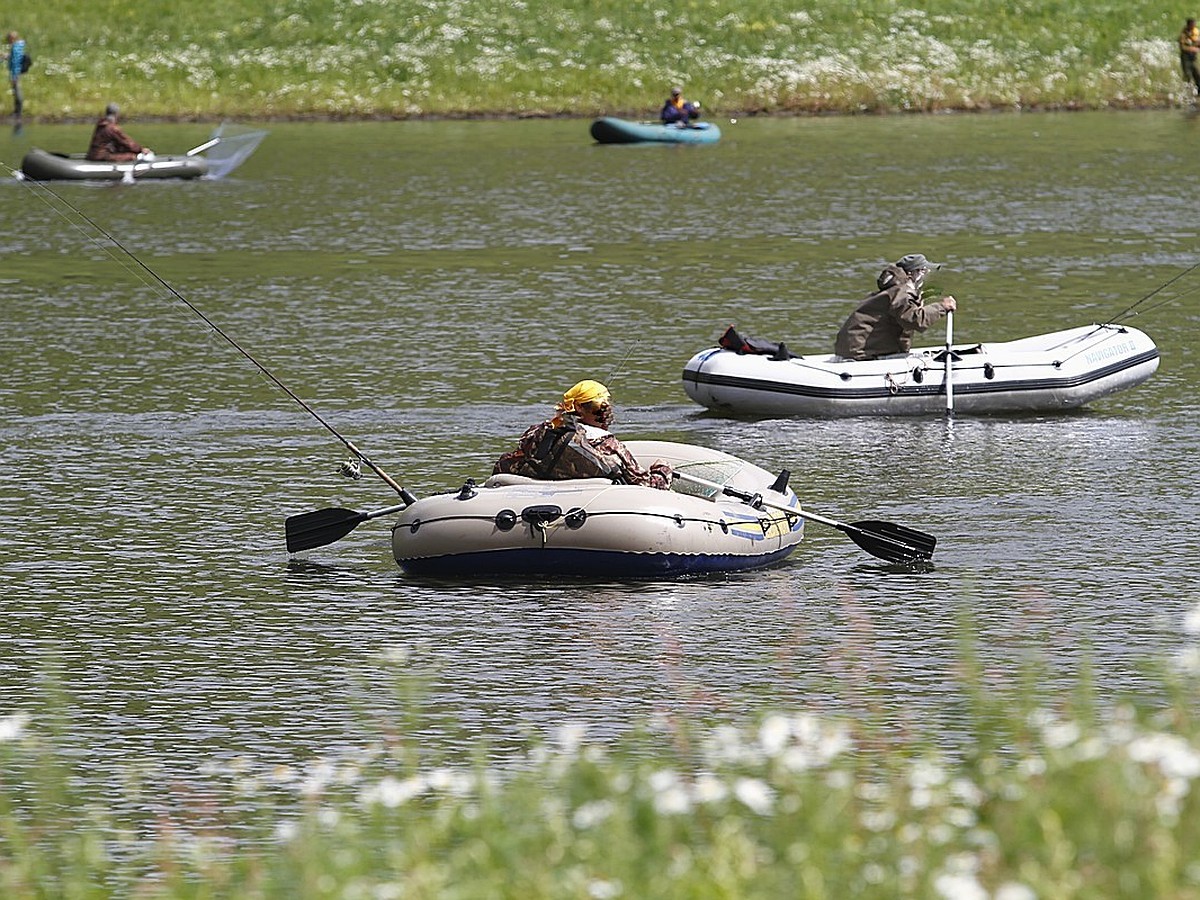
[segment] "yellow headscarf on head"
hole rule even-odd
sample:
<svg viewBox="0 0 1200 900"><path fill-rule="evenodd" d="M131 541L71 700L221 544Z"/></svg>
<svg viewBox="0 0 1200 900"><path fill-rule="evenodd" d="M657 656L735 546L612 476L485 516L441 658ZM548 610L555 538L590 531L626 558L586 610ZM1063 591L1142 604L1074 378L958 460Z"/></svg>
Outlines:
<svg viewBox="0 0 1200 900"><path fill-rule="evenodd" d="M577 383L564 394L562 400L557 404L555 422L561 424L561 413L575 413L580 405L587 404L601 403L610 400L610 394L606 386L599 382L592 380L584 380Z"/></svg>

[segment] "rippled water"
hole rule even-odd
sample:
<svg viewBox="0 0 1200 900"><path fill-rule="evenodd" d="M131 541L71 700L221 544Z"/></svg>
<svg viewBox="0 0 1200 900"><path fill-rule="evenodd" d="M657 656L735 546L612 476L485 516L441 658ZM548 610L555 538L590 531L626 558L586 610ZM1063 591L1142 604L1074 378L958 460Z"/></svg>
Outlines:
<svg viewBox="0 0 1200 900"><path fill-rule="evenodd" d="M395 683L376 657L388 647L418 647L435 665L428 743L452 749L480 736L502 747L523 731L581 719L610 736L659 711L735 720L771 705L851 712L869 697L902 718L954 727L956 642L965 617L981 632L988 671L1011 674L1023 649L1045 651L1065 680L1090 656L1106 691L1131 687L1177 643L1180 617L1197 600L1194 461L1197 437L1194 274L1144 302L1138 324L1160 343L1163 367L1148 384L1070 415L957 420L740 422L711 417L685 399L681 365L729 324L800 350L823 350L883 262L917 250L948 264L935 281L960 299L956 340L1005 340L1111 317L1200 261L1193 207L1195 116L1158 113L739 121L715 147L597 147L581 121L278 125L246 166L222 182L55 186L54 191L116 237L402 483L419 494L448 489L479 473L579 377L612 381L623 435L694 441L794 474L793 485L812 510L846 521L869 517L903 522L939 536L934 569L897 572L818 525L785 566L768 572L673 583L434 583L409 580L391 562L386 521L369 522L339 542L290 561L283 548L283 517L328 505L377 510L396 499L378 479L340 480L341 444L104 238L29 185L3 185L5 207L22 228L4 234L0 329L3 528L0 532L0 714L29 705L44 684L60 683L71 699L67 739L102 774L137 760L195 779L205 761L244 752L268 759L306 758L361 739L391 707ZM4 152L13 167L29 144L67 150L86 139L86 128L29 126ZM136 133L163 151L203 141L200 126L147 126Z"/></svg>

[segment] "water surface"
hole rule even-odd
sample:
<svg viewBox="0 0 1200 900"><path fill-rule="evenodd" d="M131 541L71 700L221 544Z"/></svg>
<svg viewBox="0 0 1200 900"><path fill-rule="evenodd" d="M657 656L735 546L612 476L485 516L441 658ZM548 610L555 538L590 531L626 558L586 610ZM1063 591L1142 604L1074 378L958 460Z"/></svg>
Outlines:
<svg viewBox="0 0 1200 900"><path fill-rule="evenodd" d="M934 569L893 570L817 524L786 566L762 573L665 583L429 583L406 578L391 561L386 520L367 523L337 543L290 560L283 547L284 516L332 504L370 511L396 502L382 481L339 479L340 443L105 237L26 184L3 185L12 228L3 237L0 416L5 465L0 472L0 714L29 706L45 684L59 682L71 699L66 739L99 775L136 762L203 783L203 763L245 752L266 760L300 760L361 741L393 709L394 679L377 656L392 647L416 648L434 667L427 743L451 752L480 737L497 745L574 720L610 737L659 712L734 721L777 706L854 714L867 705L952 736L959 696L953 673L960 623L974 622L988 671L1006 678L1029 647L1048 655L1057 673L1049 697L1090 657L1107 693L1132 688L1179 643L1178 622L1197 598L1194 464L1197 435L1194 272L1142 303L1138 324L1160 343L1163 366L1148 384L1072 414L956 420L736 421L709 416L685 398L681 365L729 325L802 351L828 351L840 323L886 262L913 251L947 263L934 282L958 298L957 341L1004 340L1110 318L1200 262L1194 206L1196 116L1153 113L739 120L714 147L598 147L582 121L279 124L243 169L221 182L54 186L54 192L109 232L411 491L428 494L478 476L577 379L594 376L613 384L624 436L692 441L793 473L793 484L811 510L839 519L877 518L907 523L939 537ZM4 161L15 167L28 145L71 150L87 139L80 126L30 126L5 144ZM162 153L202 142L202 125L130 128Z"/></svg>

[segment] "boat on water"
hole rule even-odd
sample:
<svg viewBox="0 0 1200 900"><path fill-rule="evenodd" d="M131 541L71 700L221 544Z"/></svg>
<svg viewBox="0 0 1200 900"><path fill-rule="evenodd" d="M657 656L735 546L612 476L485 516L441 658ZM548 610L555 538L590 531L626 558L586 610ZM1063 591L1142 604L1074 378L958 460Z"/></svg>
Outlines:
<svg viewBox="0 0 1200 900"><path fill-rule="evenodd" d="M391 532L395 562L407 573L426 576L557 575L626 578L698 575L757 569L782 562L802 540L804 521L796 494L786 485L786 474L779 477L726 453L674 442L633 440L624 443L643 467L662 459L682 474L670 490L613 483L607 479L537 480L515 475L493 475L478 485L469 480L457 491L420 498L403 509Z"/></svg>
<svg viewBox="0 0 1200 900"><path fill-rule="evenodd" d="M33 148L28 151L23 159L20 171L24 178L36 181L65 180L107 180L111 181L178 178L186 179L197 178L208 174L209 166L207 159L201 155L156 156L152 159L123 161L95 161L86 159L84 154L64 154Z"/></svg>
<svg viewBox="0 0 1200 900"><path fill-rule="evenodd" d="M604 144L655 143L683 143L704 144L719 141L721 134L719 127L714 123L702 122L663 124L659 122L640 122L612 117L601 117L592 122L590 129L591 136L598 142Z"/></svg>
<svg viewBox="0 0 1200 900"><path fill-rule="evenodd" d="M951 386L954 414L995 414L1069 410L1145 382L1158 369L1160 353L1152 338L1132 327L1114 324L1093 324L1006 342L970 344L924 348L867 361L849 361L833 355L793 355L780 345L775 353L741 352L720 346L699 351L685 364L682 384L690 399L715 412L732 416L761 417L813 416L824 417L926 415L947 411L947 383Z"/></svg>
<svg viewBox="0 0 1200 900"><path fill-rule="evenodd" d="M223 124L216 128L205 142L179 155L154 155L148 158L125 161L97 161L85 159L85 154L67 154L32 148L27 152L17 173L17 179L36 181L66 180L87 181L126 181L205 178L211 180L223 178L240 166L255 150L268 133L263 130Z"/></svg>

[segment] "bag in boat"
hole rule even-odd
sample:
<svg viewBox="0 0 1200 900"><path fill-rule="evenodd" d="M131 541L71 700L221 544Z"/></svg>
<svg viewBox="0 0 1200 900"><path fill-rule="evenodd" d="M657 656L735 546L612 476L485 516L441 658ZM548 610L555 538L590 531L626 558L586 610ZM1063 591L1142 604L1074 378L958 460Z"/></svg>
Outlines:
<svg viewBox="0 0 1200 900"><path fill-rule="evenodd" d="M766 355L775 360L785 360L799 355L790 353L783 342L774 342L751 337L744 337L735 330L734 326L730 325L717 343L722 347L742 354Z"/></svg>
<svg viewBox="0 0 1200 900"><path fill-rule="evenodd" d="M621 473L592 448L580 424L570 424L555 428L547 424L523 440L517 450L503 455L495 465L494 472L516 474L543 480L557 480L577 478L613 478Z"/></svg>

